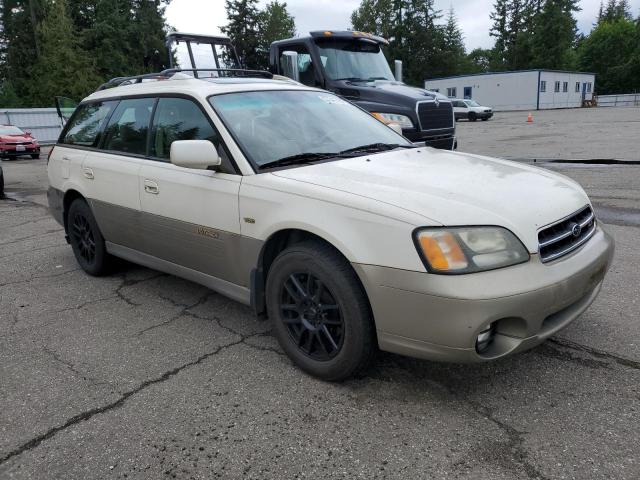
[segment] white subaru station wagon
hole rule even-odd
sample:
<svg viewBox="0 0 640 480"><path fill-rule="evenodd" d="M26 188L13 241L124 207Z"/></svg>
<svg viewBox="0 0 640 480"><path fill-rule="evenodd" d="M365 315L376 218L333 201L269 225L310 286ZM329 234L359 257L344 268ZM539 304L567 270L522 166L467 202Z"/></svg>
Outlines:
<svg viewBox="0 0 640 480"><path fill-rule="evenodd" d="M160 81L146 81L97 91L81 102L64 129L48 160L49 202L54 217L62 224L79 265L90 275L105 275L117 257L197 282L247 305L271 321L278 342L296 365L319 378L336 381L349 377L366 366L377 349L431 360L476 363L496 359L533 347L558 332L579 316L596 297L612 258L614 244L595 217L588 197L578 183L550 171L513 162L417 146L360 108L331 93L280 80L242 76L199 79L179 72Z"/></svg>

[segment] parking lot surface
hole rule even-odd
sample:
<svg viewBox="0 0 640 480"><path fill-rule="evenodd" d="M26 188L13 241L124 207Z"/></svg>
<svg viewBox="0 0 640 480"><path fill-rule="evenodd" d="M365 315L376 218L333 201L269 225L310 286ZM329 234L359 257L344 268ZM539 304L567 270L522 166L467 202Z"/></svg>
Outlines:
<svg viewBox="0 0 640 480"><path fill-rule="evenodd" d="M256 320L250 309L196 284L126 263L110 277L92 278L80 271L59 225L47 214L45 159L4 162L9 200L0 200L0 478L95 478L299 478L636 479L640 477L640 252L637 246L640 223L640 166L544 165L577 179L592 197L597 214L617 243L616 257L599 297L589 310L561 334L532 351L494 363L478 365L447 365L381 353L373 367L360 377L340 384L326 383L307 376L292 365L271 336L269 322ZM489 128L491 121L477 126Z"/></svg>
<svg viewBox="0 0 640 480"><path fill-rule="evenodd" d="M532 112L533 122L527 123L527 112L496 112L494 117L488 121L469 122L465 120L457 122L457 135L459 139L459 150L479 154L517 159L584 159L640 161L640 150L637 145L640 134L640 106L626 108L610 108L543 110Z"/></svg>

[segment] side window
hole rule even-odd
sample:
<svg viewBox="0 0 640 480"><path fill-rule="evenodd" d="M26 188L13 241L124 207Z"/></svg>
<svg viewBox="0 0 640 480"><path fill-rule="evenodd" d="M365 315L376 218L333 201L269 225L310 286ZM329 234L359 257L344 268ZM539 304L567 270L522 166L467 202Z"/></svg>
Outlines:
<svg viewBox="0 0 640 480"><path fill-rule="evenodd" d="M121 101L115 110L104 133L105 138L102 148L106 150L116 151L142 155L146 154L148 128L155 99L151 98L144 98L140 99L126 99Z"/></svg>
<svg viewBox="0 0 640 480"><path fill-rule="evenodd" d="M91 147L97 146L100 138L100 133L103 127L105 120L118 102L116 101L105 102L83 105L79 106L77 112L71 119L66 129L62 143L72 145L77 145Z"/></svg>
<svg viewBox="0 0 640 480"><path fill-rule="evenodd" d="M221 144L220 137L206 116L194 101L182 98L159 98L153 120L151 134L151 145L149 155L167 162L170 162L170 148L172 143L177 140L208 140L215 145L222 159L222 164L218 170L225 173L236 173L225 148Z"/></svg>
<svg viewBox="0 0 640 480"><path fill-rule="evenodd" d="M152 134L150 156L169 161L170 149L172 143L177 140L210 140L218 149L220 141L217 134L204 114L193 101L181 98L160 98L154 116L152 128Z"/></svg>
<svg viewBox="0 0 640 480"><path fill-rule="evenodd" d="M300 82L308 86L316 86L316 80L313 62L310 54L307 48L303 45L296 45L292 46L283 47L280 53L280 57L279 59L281 72L283 68L282 60L284 51L294 51L298 53L298 73Z"/></svg>

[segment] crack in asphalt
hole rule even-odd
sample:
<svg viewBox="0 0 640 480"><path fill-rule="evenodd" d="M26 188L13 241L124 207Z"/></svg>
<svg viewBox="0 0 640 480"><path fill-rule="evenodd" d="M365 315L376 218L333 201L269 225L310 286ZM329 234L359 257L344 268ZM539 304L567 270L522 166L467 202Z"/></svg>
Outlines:
<svg viewBox="0 0 640 480"><path fill-rule="evenodd" d="M74 364L63 359L62 359L58 353L50 349L46 345L41 349L57 362L63 366L77 376L87 381L91 384L95 386L107 385L112 386L113 384L107 381L102 381L95 378L87 375L77 369Z"/></svg>
<svg viewBox="0 0 640 480"><path fill-rule="evenodd" d="M26 279L17 281L1 283L0 287L24 283L27 283L33 280L40 279L48 279L57 277L65 275L69 273L75 272L80 270L80 268L76 268L64 271L59 273L48 275L33 276Z"/></svg>
<svg viewBox="0 0 640 480"><path fill-rule="evenodd" d="M35 234L23 237L9 241L0 243L0 246L4 246L13 244L17 243L33 238L37 238L54 233L57 233L61 231L60 227L59 229L48 230L40 234L40 233Z"/></svg>
<svg viewBox="0 0 640 480"><path fill-rule="evenodd" d="M548 342L559 345L566 348L588 353L598 358L602 358L611 360L620 365L635 369L640 370L640 362L635 360L613 354L608 352L584 345L562 338L555 337L548 339Z"/></svg>
<svg viewBox="0 0 640 480"><path fill-rule="evenodd" d="M186 314L189 309L194 308L206 302L213 294L213 292L207 292L207 293L191 304L187 304L179 303L168 297L162 295L158 295L158 297L164 300L168 301L177 307L183 308L177 313L165 321L148 327L141 330L137 333L137 336L140 336L147 332L161 327L169 324L178 319Z"/></svg>
<svg viewBox="0 0 640 480"><path fill-rule="evenodd" d="M122 407L129 398L151 386L164 382L186 369L199 364L226 349L242 343L246 339L243 337L239 340L222 345L210 352L204 354L191 361L174 368L165 372L159 376L148 380L140 384L136 387L124 393L116 400L106 405L90 409L80 413L68 419L64 424L53 427L41 434L24 443L0 458L0 465L2 465L12 458L32 449L70 427L82 422L90 419L96 415L107 412Z"/></svg>

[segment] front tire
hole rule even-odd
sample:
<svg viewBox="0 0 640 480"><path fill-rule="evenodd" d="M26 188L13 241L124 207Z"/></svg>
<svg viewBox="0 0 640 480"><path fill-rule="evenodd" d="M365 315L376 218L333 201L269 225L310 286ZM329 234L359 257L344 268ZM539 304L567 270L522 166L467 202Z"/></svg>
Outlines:
<svg viewBox="0 0 640 480"><path fill-rule="evenodd" d="M369 364L375 351L375 337L369 305L364 291L355 273L347 261L331 247L320 242L311 241L293 245L280 253L273 263L268 274L266 289L267 312L272 322L276 337L285 352L296 365L311 375L329 381L340 381L350 377L362 370Z"/></svg>
<svg viewBox="0 0 640 480"><path fill-rule="evenodd" d="M468 115L469 121L474 122L477 120L477 116L475 112L470 112Z"/></svg>
<svg viewBox="0 0 640 480"><path fill-rule="evenodd" d="M72 203L69 209L67 220L67 228L70 242L75 256L78 263L85 272L93 276L101 276L109 273L111 264L111 258L106 249L104 238L101 233L95 219L89 206L83 199L76 199Z"/></svg>
<svg viewBox="0 0 640 480"><path fill-rule="evenodd" d="M30 155L32 159L38 159L40 158L40 154L39 153L37 154L32 154Z"/></svg>

